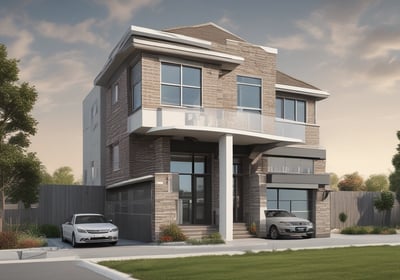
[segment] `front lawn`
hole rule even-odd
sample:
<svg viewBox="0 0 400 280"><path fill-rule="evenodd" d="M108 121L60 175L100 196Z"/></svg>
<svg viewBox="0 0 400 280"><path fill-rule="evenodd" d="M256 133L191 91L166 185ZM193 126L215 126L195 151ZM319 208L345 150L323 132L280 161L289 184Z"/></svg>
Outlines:
<svg viewBox="0 0 400 280"><path fill-rule="evenodd" d="M171 279L209 279L249 279L253 280L260 279L289 279L304 280L322 279L326 280L333 279L375 279L398 279L400 272L398 261L400 257L400 247L380 246L378 247L359 247L328 249L258 253L249 253L244 255L226 256L211 256L165 259L152 259L125 261L113 261L101 262L101 264L131 275L135 278L144 280Z"/></svg>

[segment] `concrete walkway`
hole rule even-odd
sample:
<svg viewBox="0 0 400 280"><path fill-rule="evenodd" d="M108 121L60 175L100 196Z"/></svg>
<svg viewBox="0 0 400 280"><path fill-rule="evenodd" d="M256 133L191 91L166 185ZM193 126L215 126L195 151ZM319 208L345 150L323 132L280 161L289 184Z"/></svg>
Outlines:
<svg viewBox="0 0 400 280"><path fill-rule="evenodd" d="M344 235L332 233L330 238L294 239L283 239L279 240L259 239L255 238L234 240L220 245L202 245L164 244L160 245L156 244L141 243L127 240L120 240L117 246L103 245L95 245L83 246L79 248L72 248L70 244L61 242L60 239L48 239L49 247L18 250L0 250L0 268L11 268L18 264L31 264L32 267L26 273L36 274L38 280L41 276L43 272L42 265L46 265L50 268L52 268L51 262L63 262L62 267L67 268L72 271L76 271L77 275L84 275L80 272L83 268L88 276L80 279L133 279L128 276L96 264L100 261L107 260L119 260L153 258L169 258L208 255L225 255L242 254L249 252L292 250L315 249L357 246L376 246L381 245L400 246L400 234L392 235ZM36 272L35 270L35 263L37 263ZM24 277L23 273L20 277Z"/></svg>
<svg viewBox="0 0 400 280"><path fill-rule="evenodd" d="M344 235L332 233L330 238L294 239L286 239L274 240L253 238L249 239L242 239L230 241L225 244L217 245L198 245L164 244L160 245L156 244L143 243L125 240L120 240L117 246L101 245L91 245L78 248L72 248L69 243L64 243L57 239L48 239L49 247L33 249L24 249L21 251L30 251L45 252L41 259L51 260L80 259L84 259L94 261L117 259L167 258L187 256L231 254L240 254L251 251L256 252L264 251L293 250L320 248L347 247L352 246L368 246L387 245L400 246L400 234L392 235ZM0 262L25 261L19 259L18 250L0 250ZM33 257L30 261L34 261Z"/></svg>

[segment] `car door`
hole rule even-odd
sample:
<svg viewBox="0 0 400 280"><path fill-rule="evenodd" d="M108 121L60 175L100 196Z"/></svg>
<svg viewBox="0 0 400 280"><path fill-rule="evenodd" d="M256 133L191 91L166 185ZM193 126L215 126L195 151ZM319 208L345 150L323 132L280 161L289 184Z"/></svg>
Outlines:
<svg viewBox="0 0 400 280"><path fill-rule="evenodd" d="M69 239L67 240L72 240L73 226L73 216L71 216L63 225L63 234L64 238Z"/></svg>

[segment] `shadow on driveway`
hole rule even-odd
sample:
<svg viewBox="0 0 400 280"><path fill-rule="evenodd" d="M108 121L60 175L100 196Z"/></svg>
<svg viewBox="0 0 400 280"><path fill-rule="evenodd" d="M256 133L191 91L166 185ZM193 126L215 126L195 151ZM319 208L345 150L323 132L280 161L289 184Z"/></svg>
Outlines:
<svg viewBox="0 0 400 280"><path fill-rule="evenodd" d="M71 249L73 248L69 242L62 242L60 238L48 238L47 241L48 247L56 247L60 249ZM119 239L117 244L115 246L125 246L140 245L147 244L138 241L122 239ZM85 248L108 247L115 247L107 243L93 243L91 244L83 244L78 247Z"/></svg>

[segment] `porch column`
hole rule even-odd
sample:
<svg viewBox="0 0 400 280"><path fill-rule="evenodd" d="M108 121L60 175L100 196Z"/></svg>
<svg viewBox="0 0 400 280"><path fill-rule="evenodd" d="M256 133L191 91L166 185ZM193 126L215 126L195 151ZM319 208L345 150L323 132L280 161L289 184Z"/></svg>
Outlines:
<svg viewBox="0 0 400 280"><path fill-rule="evenodd" d="M222 237L226 241L231 241L233 238L233 169L233 139L232 135L227 134L219 138L219 231Z"/></svg>

